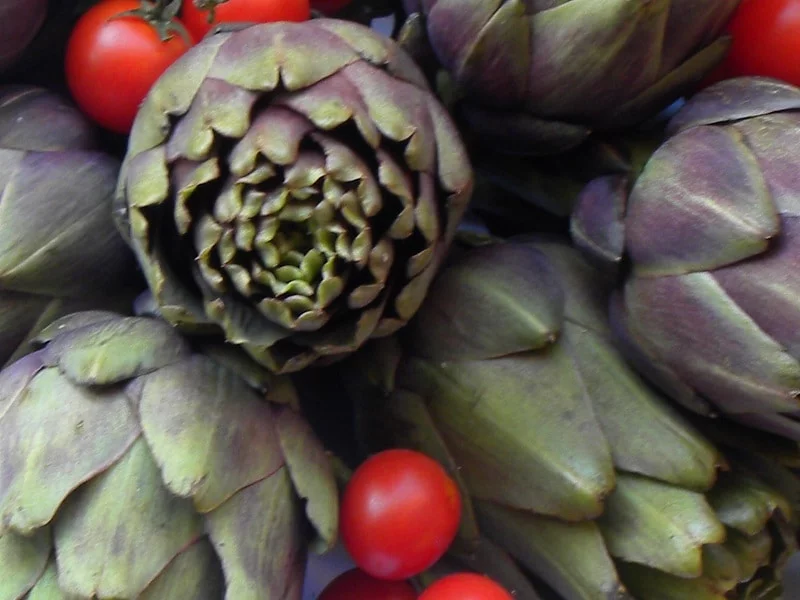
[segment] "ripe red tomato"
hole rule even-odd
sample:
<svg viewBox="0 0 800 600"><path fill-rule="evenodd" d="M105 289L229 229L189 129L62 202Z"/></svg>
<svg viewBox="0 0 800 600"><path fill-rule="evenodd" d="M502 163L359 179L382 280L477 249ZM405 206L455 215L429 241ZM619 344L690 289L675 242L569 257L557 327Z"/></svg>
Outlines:
<svg viewBox="0 0 800 600"><path fill-rule="evenodd" d="M461 498L456 484L436 461L420 453L408 450L396 449L379 453L371 457L356 469L343 494L340 523L343 544L359 568L380 579L399 580L411 577L430 567L445 553L456 535L461 515Z"/></svg>
<svg viewBox="0 0 800 600"><path fill-rule="evenodd" d="M104 0L89 9L77 22L68 42L65 64L67 83L78 106L90 117L104 127L119 133L128 133L141 103L154 83L167 68L190 47L177 33L167 41L162 43L155 28L139 17L129 16L113 18L126 11L137 9L140 5L137 0Z"/></svg>
<svg viewBox="0 0 800 600"><path fill-rule="evenodd" d="M729 52L718 72L727 77L757 75L771 77L783 80L794 85L800 85L800 12L800 0L743 0L728 25L728 30L734 39Z"/></svg>
<svg viewBox="0 0 800 600"><path fill-rule="evenodd" d="M218 23L242 22L263 23L281 21L289 21L300 22L310 19L310 9L309 0L228 0L215 6L213 23L208 22L208 11L199 9L195 5L194 0L183 0L182 11L182 20L194 38L199 41Z"/></svg>
<svg viewBox="0 0 800 600"><path fill-rule="evenodd" d="M331 15L337 13L347 6L352 3L352 0L311 0L311 7L327 15Z"/></svg>
<svg viewBox="0 0 800 600"><path fill-rule="evenodd" d="M353 569L342 574L335 579L326 587L317 600L417 600L418 596L413 587L407 581L389 581L376 579L358 569Z"/></svg>
<svg viewBox="0 0 800 600"><path fill-rule="evenodd" d="M482 575L471 573L460 573L447 576L435 582L420 595L419 600L513 600L512 595L501 586L489 578Z"/></svg>

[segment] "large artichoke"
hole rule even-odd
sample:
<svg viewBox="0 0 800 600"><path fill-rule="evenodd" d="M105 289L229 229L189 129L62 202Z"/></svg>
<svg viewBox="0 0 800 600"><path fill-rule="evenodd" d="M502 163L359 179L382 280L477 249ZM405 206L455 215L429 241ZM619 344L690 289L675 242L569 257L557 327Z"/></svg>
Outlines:
<svg viewBox="0 0 800 600"><path fill-rule="evenodd" d="M176 62L154 86L134 123L118 191L122 229L128 234L164 318L182 328L210 332L219 331L273 371L296 371L321 358L329 360L353 351L371 337L388 335L403 326L418 308L452 238L471 191L472 173L456 129L409 57L388 39L359 24L318 18L309 22L265 24L208 38Z"/></svg>
<svg viewBox="0 0 800 600"><path fill-rule="evenodd" d="M411 49L421 47L419 31L424 30L434 54L449 74L454 88L449 94L461 99L459 110L472 130L501 151L513 150L537 154L557 153L580 144L592 131L606 131L632 125L655 114L690 88L723 57L729 42L719 34L739 0L405 0L406 10L412 14L402 37Z"/></svg>
<svg viewBox="0 0 800 600"><path fill-rule="evenodd" d="M594 180L583 193L574 220L575 239L594 254L619 263L624 254L629 260L624 287L614 306L623 337L638 367L678 401L701 414L712 415L721 412L747 424L800 441L800 199L800 89L771 80L742 78L723 82L695 96L670 122L669 139L654 153L632 187L616 177Z"/></svg>
<svg viewBox="0 0 800 600"><path fill-rule="evenodd" d="M12 86L0 88L0 276L0 365L30 349L24 342L54 319L74 311L101 307L120 308L127 306L138 283L133 255L118 234L111 214L112 198L119 169L118 160L96 149L92 128L77 110L50 92L34 87Z"/></svg>
<svg viewBox="0 0 800 600"><path fill-rule="evenodd" d="M459 551L467 557L475 550L468 545L484 536L496 542L567 600L648 599L669 600L721 600L725 598L766 598L778 588L780 567L795 546L798 480L786 469L774 465L774 480L761 480L757 471L728 460L637 376L614 348L605 314L608 291L603 277L580 259L578 252L557 241L516 241L475 248L457 257L442 270L421 310L403 334L371 343L351 361L345 377L357 400L360 429L373 450L388 445L412 446L428 453L450 468L473 499L466 506ZM788 498L782 490L795 490Z"/></svg>
<svg viewBox="0 0 800 600"><path fill-rule="evenodd" d="M310 521L320 549L328 547L337 534L337 493L327 456L304 419L292 408L293 390L283 379L270 380L266 392L258 387L258 369L231 370L236 361L225 351L222 362L196 352L169 325L160 320L95 311L73 314L53 323L38 339L45 346L0 372L0 600L55 598L169 600L187 599L300 600Z"/></svg>
<svg viewBox="0 0 800 600"><path fill-rule="evenodd" d="M5 0L0 5L0 71L12 66L26 49L39 31L47 16L48 6L48 0Z"/></svg>

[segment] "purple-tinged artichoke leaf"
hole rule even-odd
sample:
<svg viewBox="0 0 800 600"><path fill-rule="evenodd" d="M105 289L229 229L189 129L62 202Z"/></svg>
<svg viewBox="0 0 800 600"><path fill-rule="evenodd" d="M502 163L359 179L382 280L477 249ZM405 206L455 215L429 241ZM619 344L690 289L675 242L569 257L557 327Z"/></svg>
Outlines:
<svg viewBox="0 0 800 600"><path fill-rule="evenodd" d="M766 529L775 512L780 511L785 517L790 517L793 511L789 501L781 494L755 477L738 472L722 474L719 481L707 495L709 501L721 522L747 536L754 536Z"/></svg>
<svg viewBox="0 0 800 600"><path fill-rule="evenodd" d="M561 327L565 297L556 274L538 250L531 244L508 243L481 247L472 251L461 260L447 268L434 283L421 310L411 325L410 343L414 354L436 360L474 360L506 356L514 353L543 348L555 342Z"/></svg>
<svg viewBox="0 0 800 600"><path fill-rule="evenodd" d="M770 239L779 234L780 226L776 209L757 161L748 151L740 136L729 130L709 127L698 127L684 132L668 140L654 153L634 186L629 199L626 222L626 231L629 252L633 261L635 274L645 276L677 275L721 267L759 254L766 250Z"/></svg>
<svg viewBox="0 0 800 600"><path fill-rule="evenodd" d="M690 426L659 396L634 373L608 340L581 327L568 323L564 326L562 342L567 345L590 397L595 414L609 443L615 466L623 471L636 473L679 486L702 491L710 488L716 480L718 467L724 462L715 447Z"/></svg>
<svg viewBox="0 0 800 600"><path fill-rule="evenodd" d="M206 539L202 539L181 552L152 583L139 596L140 600L163 600L173 598L190 598L194 600L217 600L224 596L225 583L221 565L210 543Z"/></svg>
<svg viewBox="0 0 800 600"><path fill-rule="evenodd" d="M182 550L202 536L202 525L190 502L172 495L164 488L158 468L151 458L146 442L140 438L117 464L91 481L71 496L61 509L54 528L54 536L60 586L65 593L84 597L115 598L137 598Z"/></svg>
<svg viewBox="0 0 800 600"><path fill-rule="evenodd" d="M660 67L660 54L662 50L662 33L668 14L669 0L659 0L645 3L616 0L601 2L594 0L573 0L530 16L534 39L530 60L528 92L526 99L526 107L540 116L562 118L567 115L576 120L603 120L607 112L612 112L626 99L644 89L656 78Z"/></svg>
<svg viewBox="0 0 800 600"><path fill-rule="evenodd" d="M358 435L369 451L374 452L397 447L417 450L433 458L444 468L457 484L461 492L462 504L461 522L456 540L451 551L461 555L471 555L479 542L480 534L476 521L471 496L462 476L461 467L451 454L428 410L422 397L415 393L399 389L389 394L377 386L367 384L360 387L356 393L351 392L358 405ZM360 373L362 361L356 359L353 371ZM356 378L357 374L347 374L348 379ZM352 390L353 383L347 383ZM371 358L364 356L368 362Z"/></svg>
<svg viewBox="0 0 800 600"><path fill-rule="evenodd" d="M671 0L669 14L664 35L665 46L662 52L661 72L666 73L677 68L692 52L707 45L720 35L740 0Z"/></svg>
<svg viewBox="0 0 800 600"><path fill-rule="evenodd" d="M800 216L800 170L797 166L800 155L800 116L794 112L775 113L748 119L734 123L733 127L743 135L745 144L757 159L778 212L782 215ZM786 234L781 231L781 238Z"/></svg>
<svg viewBox="0 0 800 600"><path fill-rule="evenodd" d="M117 383L148 373L177 362L189 355L189 344L168 324L159 320L135 317L121 317L114 320L98 321L56 336L44 349L42 359L45 365L57 367L66 377L77 384L102 385Z"/></svg>
<svg viewBox="0 0 800 600"><path fill-rule="evenodd" d="M521 510L529 510L571 521L593 518L601 513L604 499L614 486L614 471L609 447L589 404L573 363L560 346L556 345L542 353L528 353L490 360L433 363L409 358L398 375L398 385L423 397L444 441L461 469L461 475L474 497L502 503ZM531 398L532 394L548 400L540 401Z"/></svg>
<svg viewBox="0 0 800 600"><path fill-rule="evenodd" d="M431 43L440 62L451 71L460 72L464 58L470 54L483 29L498 9L504 4L504 0L435 0L423 3ZM519 0L512 0L510 4L519 5Z"/></svg>
<svg viewBox="0 0 800 600"><path fill-rule="evenodd" d="M207 515L207 528L211 541L222 563L227 585L227 596L239 600L267 600L282 598L293 599L300 598L305 565L303 535L303 517L286 468L282 468L270 477L242 490L221 506ZM281 551L264 551L277 548Z"/></svg>
<svg viewBox="0 0 800 600"><path fill-rule="evenodd" d="M471 105L466 105L458 109L469 128L470 132L491 147L502 148L504 153L538 156L545 156L564 152L580 145L589 137L591 130L585 126L556 120L537 118L524 112L502 111Z"/></svg>
<svg viewBox="0 0 800 600"><path fill-rule="evenodd" d="M0 290L0 364L7 363L12 357L15 351L30 335L31 331L35 330L41 316L53 302L52 298L24 293Z"/></svg>
<svg viewBox="0 0 800 600"><path fill-rule="evenodd" d="M794 418L781 414L759 413L743 413L741 414L734 414L729 417L733 420L743 424L749 428L755 428L759 429L800 442L800 421Z"/></svg>
<svg viewBox="0 0 800 600"><path fill-rule="evenodd" d="M568 523L506 508L499 504L481 501L477 506L480 526L485 535L503 546L520 563L529 570L536 573L565 598L580 600L633 600L618 577L614 564L607 552L602 535L594 522Z"/></svg>
<svg viewBox="0 0 800 600"><path fill-rule="evenodd" d="M23 537L8 531L0 533L0 563L3 567L4 576L0 581L0 597L6 599L16 599L27 598L26 593L36 586L46 569L51 550L49 530L43 529L30 536Z"/></svg>
<svg viewBox="0 0 800 600"><path fill-rule="evenodd" d="M0 530L8 528L27 536L51 521L65 498L83 483L107 469L117 462L134 442L140 431L123 393L117 389L95 392L75 386L55 369L45 369L37 374L27 385L20 396L6 411L0 420L0 506Z"/></svg>
<svg viewBox="0 0 800 600"><path fill-rule="evenodd" d="M317 535L312 547L318 552L324 552L330 550L336 542L338 531L338 492L331 463L325 449L307 422L292 407L276 407L276 423L277 437L292 482L298 496L305 501L305 512Z"/></svg>
<svg viewBox="0 0 800 600"><path fill-rule="evenodd" d="M667 132L671 135L701 125L720 124L781 111L800 109L800 90L792 85L777 80L761 77L739 77L719 82L693 95L682 108L670 121Z"/></svg>
<svg viewBox="0 0 800 600"><path fill-rule="evenodd" d="M4 368L0 372L0 420L4 417L5 413L17 402L22 399L31 380L43 367L41 351L27 355Z"/></svg>
<svg viewBox="0 0 800 600"><path fill-rule="evenodd" d="M726 595L717 589L713 582L704 577L690 578L677 577L657 569L653 569L640 565L620 561L617 565L619 571L635 598L645 597L655 589L664 594L670 594L669 598L685 598L693 600L726 600Z"/></svg>
<svg viewBox="0 0 800 600"><path fill-rule="evenodd" d="M10 178L4 182L3 199L0 205L0 220L3 234L0 238L0 282L5 287L27 292L61 296L76 296L96 292L99 285L117 283L126 274L131 256L129 250L114 228L108 205L112 196L119 165L115 159L99 153L81 151L16 153L7 151L0 154L2 162L9 160Z"/></svg>
<svg viewBox="0 0 800 600"><path fill-rule="evenodd" d="M627 201L629 184L627 176L609 175L592 180L584 189L578 197L571 216L570 229L572 240L585 257L604 271L615 273L619 267L625 248L625 238L624 215Z"/></svg>
<svg viewBox="0 0 800 600"><path fill-rule="evenodd" d="M530 18L526 14L525 5L519 0L512 0L504 2L470 43L470 51L465 53L454 74L457 90L468 96L478 96L493 107L500 109L506 109L518 106L525 100L530 73L528 59L531 54L532 35ZM436 9L431 14L431 25L435 24Z"/></svg>
<svg viewBox="0 0 800 600"><path fill-rule="evenodd" d="M34 341L38 344L44 345L50 342L57 337L85 327L94 326L113 321L120 321L121 315L110 311L96 310L89 310L87 311L75 312L55 320L39 332Z"/></svg>
<svg viewBox="0 0 800 600"><path fill-rule="evenodd" d="M713 277L729 298L751 318L758 327L773 339L790 355L800 362L800 327L786 326L796 320L800 314L800 232L800 217L784 217L781 221L782 225L780 235L773 243L769 251L752 260L714 271Z"/></svg>
<svg viewBox="0 0 800 600"><path fill-rule="evenodd" d="M76 108L57 95L43 88L24 85L20 86L0 86L0 148L19 150L49 151L66 150L93 150L96 146L94 129L86 117Z"/></svg>
<svg viewBox="0 0 800 600"><path fill-rule="evenodd" d="M611 109L603 118L603 129L621 128L633 125L655 115L661 110L667 107L676 99L685 94L693 92L704 76L723 60L730 46L731 41L730 37L721 37L695 54L629 101ZM693 11L688 14L694 15Z"/></svg>
<svg viewBox="0 0 800 600"><path fill-rule="evenodd" d="M597 520L611 555L618 559L655 568L679 577L695 578L703 574L703 545L721 543L725 540L726 530L703 494L642 477L628 474L618 474L616 490L607 499L606 512Z"/></svg>
<svg viewBox="0 0 800 600"><path fill-rule="evenodd" d="M13 66L32 42L44 23L48 13L48 0L10 0L0 5L0 47L0 70L5 70Z"/></svg>
<svg viewBox="0 0 800 600"><path fill-rule="evenodd" d="M655 350L647 345L646 340L635 332L624 304L622 294L616 291L612 294L609 306L609 322L615 343L630 364L634 367L659 389L673 400L689 410L708 417L715 417L716 410L680 378L678 374L658 358Z"/></svg>
<svg viewBox="0 0 800 600"><path fill-rule="evenodd" d="M145 377L139 408L143 433L161 473L165 485L173 494L192 500L198 512L207 513L217 508L240 490L270 476L281 468L284 462L277 436L275 418L272 408L235 373L224 368L204 356L197 356L174 365L164 367Z"/></svg>
<svg viewBox="0 0 800 600"><path fill-rule="evenodd" d="M702 391L728 413L749 413L792 412L800 409L800 363L762 330L726 293L711 274L698 273L679 277L633 278L627 283L624 294L630 323L656 355L690 386Z"/></svg>

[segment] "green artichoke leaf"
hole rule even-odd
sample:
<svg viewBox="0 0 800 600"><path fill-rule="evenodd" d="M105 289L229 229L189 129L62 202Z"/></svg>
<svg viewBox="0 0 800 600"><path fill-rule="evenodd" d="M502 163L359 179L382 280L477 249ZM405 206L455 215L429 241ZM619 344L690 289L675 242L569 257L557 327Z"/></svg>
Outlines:
<svg viewBox="0 0 800 600"><path fill-rule="evenodd" d="M476 507L481 529L487 537L500 544L524 566L542 578L567 600L633 600L618 577L614 564L608 554L601 533L594 522L570 523L538 516L532 513L510 509L493 502L477 502Z"/></svg>
<svg viewBox="0 0 800 600"><path fill-rule="evenodd" d="M650 278L635 277L626 284L624 293L630 325L661 358L678 373L685 382L696 389L714 389L716 398L724 397L724 409L731 413L794 412L800 407L796 392L800 389L800 363L752 321L750 316L731 299L711 274L694 273L685 276Z"/></svg>
<svg viewBox="0 0 800 600"><path fill-rule="evenodd" d="M57 305L59 301L46 296L42 296L6 290L0 290L0 348L7 349L19 348L29 338L32 331L38 331L37 327L41 321L42 317L48 313L53 305ZM5 364L10 364L14 361L12 356Z"/></svg>
<svg viewBox="0 0 800 600"><path fill-rule="evenodd" d="M139 597L140 600L174 600L178 598L189 598L193 600L217 600L224 596L224 575L219 561L215 554L212 546L207 540L202 539L181 552Z"/></svg>
<svg viewBox="0 0 800 600"><path fill-rule="evenodd" d="M50 560L44 572L36 584L25 598L25 600L69 600L59 586L57 567L54 560ZM6 598L7 596L3 595L1 590L0 597Z"/></svg>
<svg viewBox="0 0 800 600"><path fill-rule="evenodd" d="M319 552L329 551L336 541L338 533L338 491L332 466L326 451L306 420L299 415L294 408L283 406L275 408L277 437L292 482L298 496L305 501L305 512L317 535L313 548Z"/></svg>
<svg viewBox="0 0 800 600"><path fill-rule="evenodd" d="M50 533L48 529L42 529L27 537L23 537L9 531L0 533L0 563L3 567L4 576L0 580L0 598L7 599L16 599L23 598L25 594L35 586L45 571L50 553Z"/></svg>
<svg viewBox="0 0 800 600"><path fill-rule="evenodd" d="M793 511L788 500L778 492L754 477L738 472L722 474L717 484L708 494L708 498L722 523L748 536L753 536L764 530L776 511L780 511L786 518L790 518Z"/></svg>
<svg viewBox="0 0 800 600"><path fill-rule="evenodd" d="M134 443L140 431L124 393L115 387L98 391L77 387L55 369L44 369L34 377L0 419L0 469L4 483L0 491L0 530L10 528L27 536L51 521L65 498L79 486L117 462Z"/></svg>
<svg viewBox="0 0 800 600"><path fill-rule="evenodd" d="M139 406L143 434L158 465L165 485L174 494L192 500L199 513L207 513L217 508L242 489L271 476L283 466L284 461L279 442L274 410L235 373L199 354L177 364L164 367L144 378Z"/></svg>
<svg viewBox="0 0 800 600"><path fill-rule="evenodd" d="M769 530L764 530L752 536L748 536L734 529L728 528L724 547L735 557L738 562L741 575L740 581L751 581L759 569L770 564L773 547L773 540Z"/></svg>
<svg viewBox="0 0 800 600"><path fill-rule="evenodd" d="M494 358L546 347L557 339L563 318L565 297L559 280L543 256L531 245L514 243L489 245L471 250L463 259L445 269L436 280L422 308L411 325L410 348L415 355L436 360L472 360Z"/></svg>
<svg viewBox="0 0 800 600"><path fill-rule="evenodd" d="M133 317L125 317L106 321L95 322L56 336L43 350L42 359L46 366L56 367L69 379L77 384L102 385L118 383L153 371L181 360L189 354L189 344L169 325L161 320ZM53 328L58 331L58 324L54 324Z"/></svg>
<svg viewBox="0 0 800 600"><path fill-rule="evenodd" d="M114 312L101 310L87 310L63 316L55 320L49 325L41 330L35 338L35 342L40 345L48 343L59 336L84 327L119 319L120 315Z"/></svg>
<svg viewBox="0 0 800 600"><path fill-rule="evenodd" d="M519 0L510 0L501 4L471 43L470 51L464 53L461 62L454 71L458 88L464 90L456 93L469 94L469 90L480 90L481 95L491 99L492 105L501 108L510 108L518 105L525 100L530 75L527 57L531 56L532 34L532 24L526 13L525 3Z"/></svg>
<svg viewBox="0 0 800 600"><path fill-rule="evenodd" d="M703 578L709 581L713 588L723 593L727 593L734 589L741 581L746 581L743 571L736 555L727 549L726 545L711 544L703 547L702 561L703 567Z"/></svg>
<svg viewBox="0 0 800 600"><path fill-rule="evenodd" d="M679 577L690 578L700 577L703 573L703 545L724 543L726 531L706 499L702 494L639 476L628 474L618 474L616 491L607 499L606 512L597 520L612 556L623 561L645 565Z"/></svg>
<svg viewBox="0 0 800 600"><path fill-rule="evenodd" d="M359 435L369 449L375 451L396 447L410 448L422 452L435 459L457 483L461 493L462 503L461 522L453 551L462 556L472 554L480 537L470 493L463 479L461 470L443 440L422 398L413 392L398 390L388 394L376 387L354 393L356 398ZM347 383L352 388L354 384Z"/></svg>
<svg viewBox="0 0 800 600"><path fill-rule="evenodd" d="M638 600L726 600L728 596L716 589L714 583L702 577L694 578L682 578L654 569L635 564L619 563L618 568L622 577Z"/></svg>
<svg viewBox="0 0 800 600"><path fill-rule="evenodd" d="M774 203L758 161L735 130L716 127L698 127L683 132L669 139L654 152L631 191L626 217L626 229L628 248L634 267L634 274L647 277L677 275L719 268L763 253L767 249L769 240L780 234L780 224ZM653 227L657 223L670 223L670 227Z"/></svg>
<svg viewBox="0 0 800 600"><path fill-rule="evenodd" d="M636 473L679 486L701 491L710 488L716 480L718 467L724 462L716 448L680 416L631 369L609 340L580 326L566 323L563 332L563 341L574 360L591 401L595 413L610 446L614 463L621 470Z"/></svg>
<svg viewBox="0 0 800 600"><path fill-rule="evenodd" d="M295 588L302 584L304 567L303 519L288 471L285 466L270 477L240 491L221 506L207 515L207 528L212 544L221 559L227 585L227 596L239 600L277 600L299 597L301 590Z"/></svg>
<svg viewBox="0 0 800 600"><path fill-rule="evenodd" d="M119 168L118 160L98 152L67 151L63 152L23 152L20 159L13 158L2 170L11 169L11 178L4 182L3 201L0 205L0 218L3 234L0 238L0 281L4 287L31 293L71 297L94 293L98 287L115 283L117 263L130 252L114 228L105 198L111 199ZM9 162L9 154L16 151L1 150L0 163Z"/></svg>
<svg viewBox="0 0 800 600"><path fill-rule="evenodd" d="M6 412L23 398L29 383L42 368L41 353L37 352L27 355L0 371L0 427Z"/></svg>
<svg viewBox="0 0 800 600"><path fill-rule="evenodd" d="M545 353L528 353L490 360L441 363L409 359L398 376L398 385L423 397L443 439L449 448L468 487L476 497L573 521L597 516L602 512L604 499L614 486L614 470L609 449L571 360L560 346L556 344Z"/></svg>
<svg viewBox="0 0 800 600"><path fill-rule="evenodd" d="M138 597L179 553L202 536L202 523L190 502L169 493L163 485L161 476L144 439L140 438L119 462L74 493L62 507L54 527L54 537L60 584L65 593L84 597L105 599Z"/></svg>

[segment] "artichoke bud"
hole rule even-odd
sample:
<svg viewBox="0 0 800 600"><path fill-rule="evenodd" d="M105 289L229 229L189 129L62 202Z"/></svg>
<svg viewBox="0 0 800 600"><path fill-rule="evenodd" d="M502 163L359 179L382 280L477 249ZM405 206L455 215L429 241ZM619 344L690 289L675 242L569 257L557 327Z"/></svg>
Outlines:
<svg viewBox="0 0 800 600"><path fill-rule="evenodd" d="M260 25L207 38L170 68L151 90L134 124L118 187L116 215L141 264L162 317L188 331L219 333L275 372L297 371L313 363L337 361L372 338L386 336L400 329L417 311L455 233L472 190L472 171L457 130L411 59L390 40L356 23L316 18L310 22Z"/></svg>
<svg viewBox="0 0 800 600"><path fill-rule="evenodd" d="M337 527L337 491L326 453L306 422L292 407L271 403L271 389L261 393L228 367L194 351L165 321L96 311L72 314L55 322L39 336L40 349L0 371L0 467L5 475L0 490L0 597L56 597L166 600L188 594L212 598L300 598L307 546L323 551L334 543ZM264 548L280 548L280 552L264 553Z"/></svg>

